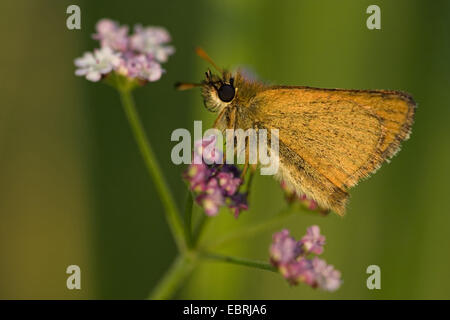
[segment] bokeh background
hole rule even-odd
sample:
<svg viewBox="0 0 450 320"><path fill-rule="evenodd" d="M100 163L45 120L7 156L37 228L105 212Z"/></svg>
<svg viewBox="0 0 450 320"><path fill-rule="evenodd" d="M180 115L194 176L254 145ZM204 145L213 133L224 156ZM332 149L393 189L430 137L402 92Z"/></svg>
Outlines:
<svg viewBox="0 0 450 320"><path fill-rule="evenodd" d="M344 284L336 293L325 293L303 286L291 287L277 274L214 262L203 263L176 297L199 299L450 299L450 207L449 203L450 159L450 82L450 3L446 1L332 1L263 1L259 0L197 1L49 1L18 0L0 2L1 44L0 55L0 298L113 299L140 299L145 297L173 260L176 250L163 217L162 207L149 180L121 108L117 94L108 86L74 77L73 59L97 45L91 38L97 19L108 17L126 24L163 25L171 32L177 52L165 66L167 72L162 79L135 92L138 108L163 170L181 207L187 193L180 177L183 168L170 162L170 134L176 128L193 129L193 119L201 119L210 126L215 117L204 109L198 91L177 92L172 88L175 81L199 81L208 65L194 55L194 46L201 45L221 66L247 66L264 79L276 84L367 89L396 89L411 92L419 105L412 136L395 159L371 178L353 189L349 209L345 218L297 213L284 223L299 238L310 224L319 224L328 241L324 257L342 271ZM226 210L211 221L205 241L213 241L217 236L271 217L286 206L279 185L269 177L256 177L250 209L237 220ZM219 252L266 261L272 230L222 248ZM80 265L82 273L82 290L67 290L65 269L70 264ZM79 4L82 11L82 30L67 30L66 9L69 4ZM371 4L380 5L382 30L369 31L366 27L366 8ZM381 266L381 290L366 289L366 267L372 264Z"/></svg>

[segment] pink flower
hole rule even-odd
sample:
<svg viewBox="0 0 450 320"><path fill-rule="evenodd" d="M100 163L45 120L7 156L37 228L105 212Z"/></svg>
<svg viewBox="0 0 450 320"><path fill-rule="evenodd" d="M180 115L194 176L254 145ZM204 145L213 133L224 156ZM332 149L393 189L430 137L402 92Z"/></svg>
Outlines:
<svg viewBox="0 0 450 320"><path fill-rule="evenodd" d="M294 238L289 235L289 231L287 229L283 229L282 231L274 234L272 244L270 248L270 254L272 263L276 265L290 263L294 261L298 257L301 252L301 249L298 243Z"/></svg>
<svg viewBox="0 0 450 320"><path fill-rule="evenodd" d="M216 141L217 139L215 135L212 135L196 141L195 140L194 145L193 162L197 164L200 163L205 162L208 164L221 163L223 159L223 155L221 151L216 147Z"/></svg>
<svg viewBox="0 0 450 320"><path fill-rule="evenodd" d="M329 291L333 291L337 290L340 286L342 282L341 278L341 274L337 269L336 271L332 265L328 265L325 261L317 257L315 257L312 261L314 272L315 280L318 287L324 290Z"/></svg>
<svg viewBox="0 0 450 320"><path fill-rule="evenodd" d="M204 208L206 214L210 216L214 216L218 213L220 206L222 206L224 202L224 197L219 187L216 179L210 179L205 186L204 192L199 195L196 199L199 204Z"/></svg>
<svg viewBox="0 0 450 320"><path fill-rule="evenodd" d="M292 186L288 185L285 181L281 181L280 185L282 189L284 192L285 198L288 203L292 203L297 202L301 204L308 209L312 211L319 211L319 213L324 214L330 213L329 212L329 210L326 210L320 207L316 201L310 198L309 198L304 194L298 194Z"/></svg>
<svg viewBox="0 0 450 320"><path fill-rule="evenodd" d="M159 63L155 62L149 55L143 54L135 54L128 51L123 57L119 67L117 68L118 72L130 78L136 78L147 81L152 82L156 81L160 79L164 71Z"/></svg>
<svg viewBox="0 0 450 320"><path fill-rule="evenodd" d="M206 184L212 174L210 169L208 168L206 164L202 163L200 164L191 164L188 168L184 173L183 176L189 183L191 190L195 192L204 192L206 189Z"/></svg>
<svg viewBox="0 0 450 320"><path fill-rule="evenodd" d="M217 164L222 158L222 154L215 146L216 136L211 136L195 142L193 155L194 161L186 170L183 175L188 184L190 189L194 192L196 202L203 207L206 214L212 216L217 214L221 206L226 206L231 209L237 218L240 212L248 209L247 198L247 193L238 192L243 182L239 170L236 166L226 164L222 165Z"/></svg>
<svg viewBox="0 0 450 320"><path fill-rule="evenodd" d="M147 27L145 28L140 25L135 26L134 34L130 38L130 43L131 49L135 51L144 53L149 54L157 61L162 63L167 61L169 56L173 54L175 51L174 47L166 44L171 41L171 37L167 30L161 27Z"/></svg>
<svg viewBox="0 0 450 320"><path fill-rule="evenodd" d="M110 47L106 47L100 49L94 50L94 53L86 52L82 57L75 59L75 65L79 68L74 72L78 76L85 76L89 80L95 82L99 81L103 77L101 76L109 73L116 67L120 64L120 53L115 53Z"/></svg>
<svg viewBox="0 0 450 320"><path fill-rule="evenodd" d="M298 243L294 238L289 235L289 231L285 229L273 235L273 241L270 247L270 261L290 284L295 285L299 283L304 283L314 288L319 288L328 291L333 291L338 289L342 283L340 271L335 270L332 265L327 265L325 261L316 257L310 259L306 258L309 253L313 253L318 254L322 253L325 237L320 234L320 230L318 226L313 226L308 228L307 234Z"/></svg>
<svg viewBox="0 0 450 320"><path fill-rule="evenodd" d="M301 239L300 243L302 244L302 248L307 252L308 252L320 255L323 251L323 247L325 243L325 236L321 235L320 233L320 229L317 225L313 225L307 229L307 234Z"/></svg>
<svg viewBox="0 0 450 320"><path fill-rule="evenodd" d="M237 193L237 191L234 195L230 196L230 200L231 200L228 206L233 212L235 218L238 218L242 210L248 210L248 205L247 200L248 194L246 193Z"/></svg>
<svg viewBox="0 0 450 320"><path fill-rule="evenodd" d="M133 84L142 84L159 80L165 71L160 64L167 61L169 56L174 53L174 48L167 44L170 40L170 35L167 30L161 27L152 27L144 28L138 25L135 29L136 34L128 35L129 26L121 26L116 22L109 19L102 19L96 25L96 32L92 37L100 42L101 49L93 51L94 53L87 53L82 57L75 60L75 64L79 69L76 70L76 75L86 76L89 81L98 81L111 72L115 72L132 80L137 79L141 81L132 81Z"/></svg>
<svg viewBox="0 0 450 320"><path fill-rule="evenodd" d="M315 275L313 267L312 260L307 259L303 257L299 257L299 259L291 262L292 263L283 264L279 266L279 271L283 276L290 284L295 285L302 282L313 287L315 286Z"/></svg>
<svg viewBox="0 0 450 320"><path fill-rule="evenodd" d="M122 51L126 51L128 47L129 38L128 37L128 26L121 26L116 22L109 19L101 19L96 25L97 33L93 35L93 39L99 40L102 47L109 47L114 50Z"/></svg>
<svg viewBox="0 0 450 320"><path fill-rule="evenodd" d="M234 177L233 173L229 172L220 172L217 174L217 178L220 186L225 192L228 196L235 194L237 190L242 182L243 181L239 178Z"/></svg>

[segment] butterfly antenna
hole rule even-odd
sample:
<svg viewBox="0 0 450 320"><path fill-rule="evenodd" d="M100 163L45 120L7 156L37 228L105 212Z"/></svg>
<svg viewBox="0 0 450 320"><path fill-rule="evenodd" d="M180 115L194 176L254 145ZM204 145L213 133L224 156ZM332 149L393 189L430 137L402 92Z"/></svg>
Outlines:
<svg viewBox="0 0 450 320"><path fill-rule="evenodd" d="M178 90L182 91L191 89L196 87L200 87L203 85L200 83L187 83L177 82L175 85L175 89Z"/></svg>
<svg viewBox="0 0 450 320"><path fill-rule="evenodd" d="M223 70L214 63L214 62L202 48L198 47L196 49L196 54L201 58L210 63L215 69L221 73L223 73Z"/></svg>

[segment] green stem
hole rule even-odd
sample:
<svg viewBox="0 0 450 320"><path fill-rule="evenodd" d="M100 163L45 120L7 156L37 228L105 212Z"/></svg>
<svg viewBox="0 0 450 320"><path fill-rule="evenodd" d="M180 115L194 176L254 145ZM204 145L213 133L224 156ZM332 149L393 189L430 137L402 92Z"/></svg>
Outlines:
<svg viewBox="0 0 450 320"><path fill-rule="evenodd" d="M185 232L185 238L186 244L189 249L192 248L193 244L192 231L192 222L193 204L193 200L191 191L188 190L188 192L185 209L185 213L184 218L185 218L184 222Z"/></svg>
<svg viewBox="0 0 450 320"><path fill-rule="evenodd" d="M207 247L208 250L217 248L234 241L252 237L261 232L272 229L276 228L284 222L284 220L291 216L293 213L298 212L298 208L294 206L289 206L288 208L282 211L273 217L267 220L255 225L243 228L234 232L228 234L220 238L209 245Z"/></svg>
<svg viewBox="0 0 450 320"><path fill-rule="evenodd" d="M202 212L198 222L195 229L193 239L193 245L195 248L198 244L201 238L206 225L212 219Z"/></svg>
<svg viewBox="0 0 450 320"><path fill-rule="evenodd" d="M155 184L157 192L165 209L166 218L177 246L180 251L184 251L185 249L183 225L181 221L179 213L174 201L174 199L164 178L161 170L156 160L155 154L152 150L136 109L131 93L129 89L119 89L122 104L140 151L149 174Z"/></svg>
<svg viewBox="0 0 450 320"><path fill-rule="evenodd" d="M235 257L225 256L217 254L211 253L205 253L203 257L207 258L220 261L229 263L239 265L265 270L274 272L278 272L276 268L270 264L265 262L257 261L246 259Z"/></svg>
<svg viewBox="0 0 450 320"><path fill-rule="evenodd" d="M191 273L195 267L196 263L196 258L191 256L186 255L182 255L177 257L177 258L166 273L152 292L148 298L154 300L159 300L170 299L180 288L187 278Z"/></svg>

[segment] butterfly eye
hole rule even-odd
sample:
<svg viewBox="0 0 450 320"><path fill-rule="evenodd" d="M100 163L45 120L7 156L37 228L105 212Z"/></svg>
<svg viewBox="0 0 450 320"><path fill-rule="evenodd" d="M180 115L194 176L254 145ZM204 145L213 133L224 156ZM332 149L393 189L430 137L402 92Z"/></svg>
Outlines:
<svg viewBox="0 0 450 320"><path fill-rule="evenodd" d="M234 99L235 93L235 89L232 85L228 84L225 84L220 87L218 91L218 95L221 101L222 100L224 102L229 102Z"/></svg>

